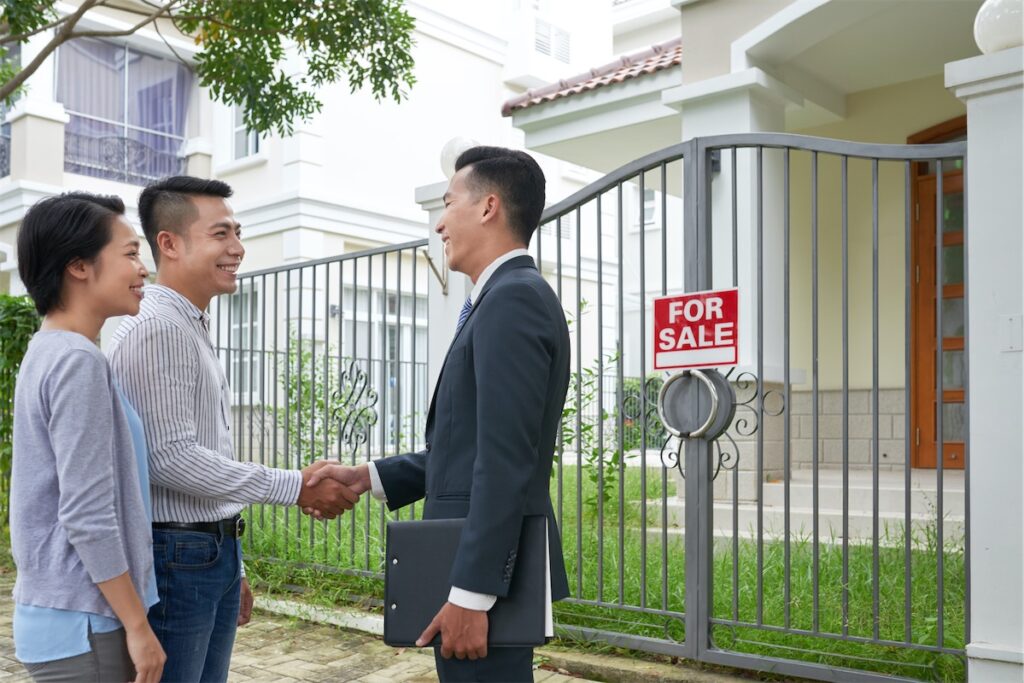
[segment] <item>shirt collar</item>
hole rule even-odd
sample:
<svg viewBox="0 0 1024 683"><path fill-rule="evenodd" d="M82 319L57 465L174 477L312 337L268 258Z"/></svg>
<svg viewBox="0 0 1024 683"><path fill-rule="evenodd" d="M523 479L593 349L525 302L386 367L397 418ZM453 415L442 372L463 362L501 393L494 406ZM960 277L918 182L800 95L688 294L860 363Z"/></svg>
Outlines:
<svg viewBox="0 0 1024 683"><path fill-rule="evenodd" d="M144 287L144 292L146 296L156 295L164 297L185 315L190 318L199 321L208 332L210 318L208 313L201 310L183 295L179 292L167 286L156 284L152 284Z"/></svg>
<svg viewBox="0 0 1024 683"><path fill-rule="evenodd" d="M529 251L525 248L516 248L498 257L487 266L481 274L470 293L470 301L474 306L485 286L490 278L499 267L508 261L519 256L530 256Z"/></svg>

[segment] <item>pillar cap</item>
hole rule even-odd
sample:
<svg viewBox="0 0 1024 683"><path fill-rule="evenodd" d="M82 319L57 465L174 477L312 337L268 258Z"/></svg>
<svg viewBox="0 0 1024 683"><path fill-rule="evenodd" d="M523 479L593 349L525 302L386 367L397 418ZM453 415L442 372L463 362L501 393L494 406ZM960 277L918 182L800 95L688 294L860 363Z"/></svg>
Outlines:
<svg viewBox="0 0 1024 683"><path fill-rule="evenodd" d="M61 103L50 100L35 99L30 97L23 97L17 101L6 117L6 123L13 123L27 116L53 121L65 125L69 122L70 118Z"/></svg>

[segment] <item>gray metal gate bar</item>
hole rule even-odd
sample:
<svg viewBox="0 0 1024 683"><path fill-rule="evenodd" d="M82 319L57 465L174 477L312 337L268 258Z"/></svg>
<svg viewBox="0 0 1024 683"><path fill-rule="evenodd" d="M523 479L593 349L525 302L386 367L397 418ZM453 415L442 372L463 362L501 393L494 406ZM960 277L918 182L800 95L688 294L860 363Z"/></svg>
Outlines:
<svg viewBox="0 0 1024 683"><path fill-rule="evenodd" d="M756 357L757 371L756 379L758 420L762 422L764 418L763 403L764 343L764 199L763 148L759 146L756 149L756 183L757 199L756 238L757 259L756 263L757 311L757 353ZM758 429L756 435L757 510L757 537L756 620L758 625L763 623L764 600L763 589L764 563L764 511L763 507L764 457L764 429ZM733 244L733 252L738 251L737 245Z"/></svg>
<svg viewBox="0 0 1024 683"><path fill-rule="evenodd" d="M905 356L905 381L904 400L908 414L912 403L912 354L910 341L912 337L911 298L911 287L905 287L904 302ZM912 576L911 558L912 554L912 537L909 532L904 534L904 641L909 644L912 640L911 598ZM904 161L905 218L904 220L905 268L908 279L912 270L912 235L913 225L911 217L912 194L911 189L911 161ZM907 419L905 423L904 464L904 530L911 530L911 487L912 483L911 462L911 420Z"/></svg>
<svg viewBox="0 0 1024 683"><path fill-rule="evenodd" d="M849 220L848 199L848 157L844 155L841 159L842 244L841 248L842 290L842 400L843 404L842 461L843 512L842 529L842 620L841 631L843 636L849 636L849 463L849 297L849 243L848 224Z"/></svg>

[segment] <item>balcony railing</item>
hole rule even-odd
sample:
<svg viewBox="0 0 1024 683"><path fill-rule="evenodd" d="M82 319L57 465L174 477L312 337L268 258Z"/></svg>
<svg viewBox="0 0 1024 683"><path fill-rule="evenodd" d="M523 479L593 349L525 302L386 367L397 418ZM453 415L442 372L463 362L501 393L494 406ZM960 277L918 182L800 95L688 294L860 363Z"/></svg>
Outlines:
<svg viewBox="0 0 1024 683"><path fill-rule="evenodd" d="M185 161L178 153L183 140L177 137L129 128L124 128L111 132L76 131L75 120L65 129L65 171L140 185L145 184L166 176L182 174L185 169Z"/></svg>
<svg viewBox="0 0 1024 683"><path fill-rule="evenodd" d="M5 177L10 175L10 166L11 144L9 133L3 132L5 133L0 133L0 177Z"/></svg>

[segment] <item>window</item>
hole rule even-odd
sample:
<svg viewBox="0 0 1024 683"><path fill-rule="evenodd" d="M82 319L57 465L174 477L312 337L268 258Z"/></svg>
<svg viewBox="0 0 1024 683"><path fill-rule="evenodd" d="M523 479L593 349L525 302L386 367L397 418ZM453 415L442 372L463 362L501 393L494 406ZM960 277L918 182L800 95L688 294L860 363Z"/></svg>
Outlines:
<svg viewBox="0 0 1024 683"><path fill-rule="evenodd" d="M57 65L57 100L63 103L70 118L65 130L65 171L137 184L144 184L161 177L184 172L184 160L180 155L185 135L185 122L192 77L190 70L178 61L145 54L127 46L83 38L68 42L59 47Z"/></svg>
<svg viewBox="0 0 1024 683"><path fill-rule="evenodd" d="M643 198L643 221L645 226L653 224L655 220L656 212L656 195L654 190L645 188Z"/></svg>
<svg viewBox="0 0 1024 683"><path fill-rule="evenodd" d="M574 238L576 231L576 212L572 211L557 219L549 221L541 226L540 233L548 235L559 235L564 242Z"/></svg>
<svg viewBox="0 0 1024 683"><path fill-rule="evenodd" d="M539 18L535 22L535 49L538 53L550 56L565 63L570 63L570 37L567 32Z"/></svg>
<svg viewBox="0 0 1024 683"><path fill-rule="evenodd" d="M259 397L262 366L262 354L259 349L261 341L260 324L259 291L253 282L240 285L237 291L230 296L230 309L228 317L230 324L229 346L230 368L230 386L236 397L235 403L248 403L250 394Z"/></svg>
<svg viewBox="0 0 1024 683"><path fill-rule="evenodd" d="M244 122L244 108L236 105L233 109L233 151L232 158L236 160L251 156L259 152L259 137L256 132L248 129Z"/></svg>
<svg viewBox="0 0 1024 683"><path fill-rule="evenodd" d="M13 103L13 97L11 103L0 102L0 177L10 176L10 154L11 126L6 121L6 117ZM0 58L3 62L13 64L16 68L20 63L20 56L21 48L20 44L16 44L6 49L6 53Z"/></svg>

